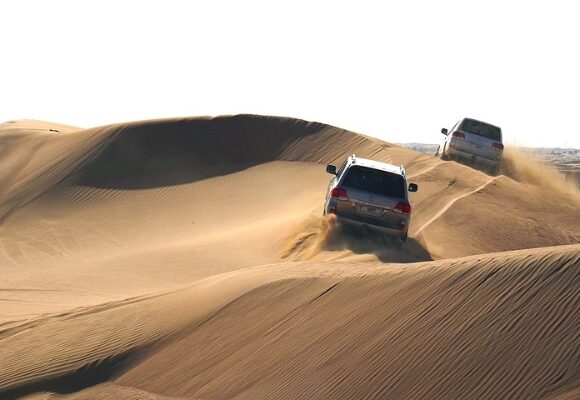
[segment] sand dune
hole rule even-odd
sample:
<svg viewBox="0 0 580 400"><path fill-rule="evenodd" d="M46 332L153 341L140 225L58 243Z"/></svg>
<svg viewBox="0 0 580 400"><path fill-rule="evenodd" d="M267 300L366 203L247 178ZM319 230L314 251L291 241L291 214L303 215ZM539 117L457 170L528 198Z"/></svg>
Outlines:
<svg viewBox="0 0 580 400"><path fill-rule="evenodd" d="M574 398L580 385L579 338L580 195L555 177L511 154L506 175L491 177L482 172L327 125L286 118L243 115L236 116L148 121L85 129L34 121L18 121L0 125L0 393L7 398L23 396L50 398L55 392L76 398L443 398ZM364 233L345 231L320 213L328 179L323 164L338 163L349 153L403 165L421 190L410 198L414 208L409 242L403 247Z"/></svg>
<svg viewBox="0 0 580 400"><path fill-rule="evenodd" d="M119 383L174 395L208 398L221 397L266 398L348 398L359 397L394 398L527 398L542 397L557 392L549 386L557 382L558 390L572 389L580 377L577 353L571 350L578 344L580 325L577 318L579 246L539 250L441 262L407 268L400 265L378 271L382 266L366 266L364 276L350 276L349 267L338 276L309 278L286 279L256 289L230 303L204 323L188 328L169 344L162 345L118 378ZM324 269L325 265L312 264L296 268Z"/></svg>

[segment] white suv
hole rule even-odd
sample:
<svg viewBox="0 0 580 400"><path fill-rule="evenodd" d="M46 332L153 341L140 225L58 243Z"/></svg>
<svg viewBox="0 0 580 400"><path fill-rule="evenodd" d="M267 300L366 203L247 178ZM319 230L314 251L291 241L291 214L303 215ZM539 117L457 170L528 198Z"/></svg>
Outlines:
<svg viewBox="0 0 580 400"><path fill-rule="evenodd" d="M403 167L358 157L353 154L347 158L338 170L334 165L328 165L326 171L334 176L329 183L325 203L324 214L335 214L339 222L347 225L364 226L391 236L399 237L402 241L406 241L411 217L411 205L407 192L417 192L418 186L413 183L408 184L405 171Z"/></svg>
<svg viewBox="0 0 580 400"><path fill-rule="evenodd" d="M502 133L501 128L484 122L469 118L464 118L455 124L449 132L445 127L441 131L445 136L445 138L439 147L436 155L445 160L456 159L466 160L481 164L485 167L493 174L498 174L502 155L504 147L502 141Z"/></svg>

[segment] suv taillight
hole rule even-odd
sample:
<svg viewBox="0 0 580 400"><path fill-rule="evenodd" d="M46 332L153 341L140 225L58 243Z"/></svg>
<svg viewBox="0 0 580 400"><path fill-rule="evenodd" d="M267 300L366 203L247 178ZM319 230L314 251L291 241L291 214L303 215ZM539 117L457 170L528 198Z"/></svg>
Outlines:
<svg viewBox="0 0 580 400"><path fill-rule="evenodd" d="M394 210L396 210L404 214L411 214L411 204L406 202L398 202L394 208Z"/></svg>
<svg viewBox="0 0 580 400"><path fill-rule="evenodd" d="M455 137L465 139L465 135L464 133L459 131L456 131L452 133L452 136Z"/></svg>
<svg viewBox="0 0 580 400"><path fill-rule="evenodd" d="M331 197L340 200L345 201L348 199L346 190L342 188L338 187L336 187L332 189L331 193Z"/></svg>
<svg viewBox="0 0 580 400"><path fill-rule="evenodd" d="M492 148L499 151L503 151L504 149L504 145L500 143L495 142L495 143L492 144Z"/></svg>

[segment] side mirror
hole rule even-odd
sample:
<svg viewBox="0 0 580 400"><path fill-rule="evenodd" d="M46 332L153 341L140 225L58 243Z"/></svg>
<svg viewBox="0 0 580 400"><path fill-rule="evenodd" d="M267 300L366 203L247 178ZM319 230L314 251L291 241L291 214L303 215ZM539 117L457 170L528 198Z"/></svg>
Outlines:
<svg viewBox="0 0 580 400"><path fill-rule="evenodd" d="M333 165L327 165L326 170L327 173L331 174L336 175L336 167Z"/></svg>
<svg viewBox="0 0 580 400"><path fill-rule="evenodd" d="M441 131L442 134L446 135L448 134L448 130L446 128L442 128Z"/></svg>
<svg viewBox="0 0 580 400"><path fill-rule="evenodd" d="M417 192L418 190L418 185L414 183L410 183L408 186L408 191L411 192Z"/></svg>

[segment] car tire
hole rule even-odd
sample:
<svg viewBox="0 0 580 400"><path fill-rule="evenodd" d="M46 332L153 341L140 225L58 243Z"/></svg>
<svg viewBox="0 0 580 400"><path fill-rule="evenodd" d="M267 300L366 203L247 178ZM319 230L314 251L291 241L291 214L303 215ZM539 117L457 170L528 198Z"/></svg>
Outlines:
<svg viewBox="0 0 580 400"><path fill-rule="evenodd" d="M441 151L440 159L444 161L448 161L449 160L449 156L446 153L446 144L443 148L442 153Z"/></svg>

